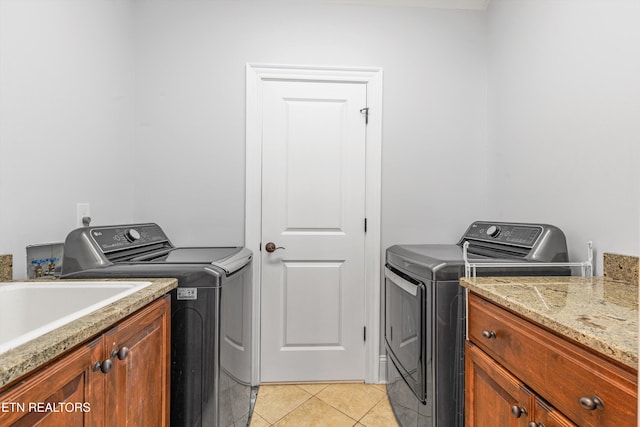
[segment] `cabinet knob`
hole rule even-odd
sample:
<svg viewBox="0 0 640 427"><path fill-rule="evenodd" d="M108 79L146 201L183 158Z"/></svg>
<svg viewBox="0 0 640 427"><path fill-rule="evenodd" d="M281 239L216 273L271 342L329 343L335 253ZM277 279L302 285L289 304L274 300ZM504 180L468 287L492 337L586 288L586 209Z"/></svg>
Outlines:
<svg viewBox="0 0 640 427"><path fill-rule="evenodd" d="M528 424L528 427L544 427L546 426L542 423L537 423L533 421Z"/></svg>
<svg viewBox="0 0 640 427"><path fill-rule="evenodd" d="M492 330L483 330L482 333L483 337L487 338L488 339L495 339L496 337L496 332Z"/></svg>
<svg viewBox="0 0 640 427"><path fill-rule="evenodd" d="M96 372L99 370L103 373L105 374L110 372L113 366L113 362L109 359L107 359L101 362L99 361L95 363L93 367L93 371Z"/></svg>
<svg viewBox="0 0 640 427"><path fill-rule="evenodd" d="M125 360L128 356L130 352L130 350L127 346L123 347L117 352L117 356L119 360Z"/></svg>
<svg viewBox="0 0 640 427"><path fill-rule="evenodd" d="M113 359L117 357L119 360L123 360L127 358L130 352L129 348L125 346L119 349L113 349L110 355L111 358Z"/></svg>
<svg viewBox="0 0 640 427"><path fill-rule="evenodd" d="M603 410L604 408L604 402L596 395L595 395L591 397L581 397L579 400L580 405L585 409L590 410L594 410L598 409Z"/></svg>
<svg viewBox="0 0 640 427"><path fill-rule="evenodd" d="M527 415L527 411L525 407L523 406L514 405L511 407L511 411L512 415L516 418L520 418L523 415Z"/></svg>

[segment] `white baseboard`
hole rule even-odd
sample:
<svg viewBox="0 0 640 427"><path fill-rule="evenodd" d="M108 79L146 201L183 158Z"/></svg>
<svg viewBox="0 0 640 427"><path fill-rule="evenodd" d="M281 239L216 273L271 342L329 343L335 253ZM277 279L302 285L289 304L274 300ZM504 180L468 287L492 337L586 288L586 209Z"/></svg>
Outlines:
<svg viewBox="0 0 640 427"><path fill-rule="evenodd" d="M380 354L379 365L379 383L384 384L388 383L387 382L387 364L388 362L386 354L382 354L381 356Z"/></svg>

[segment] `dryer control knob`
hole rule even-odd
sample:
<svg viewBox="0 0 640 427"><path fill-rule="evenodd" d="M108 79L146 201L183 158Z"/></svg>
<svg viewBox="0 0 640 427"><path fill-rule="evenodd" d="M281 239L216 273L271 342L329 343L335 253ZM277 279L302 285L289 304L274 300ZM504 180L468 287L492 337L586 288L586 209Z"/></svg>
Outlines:
<svg viewBox="0 0 640 427"><path fill-rule="evenodd" d="M137 230L133 229L129 229L125 231L125 235L126 239L130 242L133 242L139 240L141 236L139 232Z"/></svg>
<svg viewBox="0 0 640 427"><path fill-rule="evenodd" d="M497 226L492 225L487 229L486 234L491 237L497 237L500 233L500 228Z"/></svg>

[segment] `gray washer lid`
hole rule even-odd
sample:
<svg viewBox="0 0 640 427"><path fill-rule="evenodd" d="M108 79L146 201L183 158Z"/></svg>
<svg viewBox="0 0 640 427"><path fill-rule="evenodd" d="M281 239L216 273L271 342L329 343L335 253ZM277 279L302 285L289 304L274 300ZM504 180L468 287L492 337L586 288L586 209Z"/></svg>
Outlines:
<svg viewBox="0 0 640 427"><path fill-rule="evenodd" d="M176 248L170 251L162 261L168 263L201 263L206 264L216 262L234 255L242 249L241 247L184 247L182 248Z"/></svg>
<svg viewBox="0 0 640 427"><path fill-rule="evenodd" d="M461 247L454 244L416 244L414 245L395 245L388 248L386 254L387 263L396 268L406 273L428 280L458 280L464 273L464 261Z"/></svg>
<svg viewBox="0 0 640 427"><path fill-rule="evenodd" d="M246 266L252 259L252 253L249 249L242 247L193 247L191 248L176 248L169 252L162 262L169 263L196 263L211 264L225 271L226 275L230 275Z"/></svg>

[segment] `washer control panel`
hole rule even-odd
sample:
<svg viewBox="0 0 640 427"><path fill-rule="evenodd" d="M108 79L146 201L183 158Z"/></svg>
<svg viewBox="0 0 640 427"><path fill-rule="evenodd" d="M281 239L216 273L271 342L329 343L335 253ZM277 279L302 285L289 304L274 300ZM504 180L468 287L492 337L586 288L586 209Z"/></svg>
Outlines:
<svg viewBox="0 0 640 427"><path fill-rule="evenodd" d="M521 224L500 223L486 222L474 222L469 228L463 237L464 240L470 239L500 243L512 245L516 245L532 247L536 242L543 230L541 226Z"/></svg>
<svg viewBox="0 0 640 427"><path fill-rule="evenodd" d="M105 253L125 249L138 247L156 243L168 242L168 238L157 224L140 224L138 225L132 225L109 227L96 227L91 229L90 233L91 237L101 250Z"/></svg>

